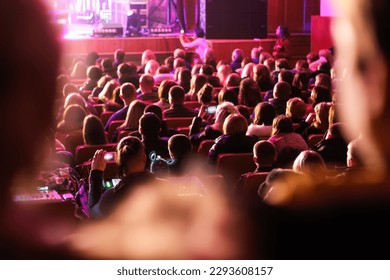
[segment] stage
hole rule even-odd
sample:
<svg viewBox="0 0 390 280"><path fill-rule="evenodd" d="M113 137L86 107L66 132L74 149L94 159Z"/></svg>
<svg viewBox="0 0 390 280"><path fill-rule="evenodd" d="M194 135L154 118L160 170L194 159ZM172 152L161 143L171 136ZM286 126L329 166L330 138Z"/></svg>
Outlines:
<svg viewBox="0 0 390 280"><path fill-rule="evenodd" d="M64 37L62 40L62 47L63 61L64 65L69 66L75 56L85 58L89 52L94 51L103 57L112 57L116 49L123 49L126 53L126 61L133 61L139 65L141 60L141 55L144 50L149 49L155 52L160 63L168 56L171 55L176 48L182 48L179 38L179 34L171 33L173 34L155 35L151 35L144 37L118 37L106 38L82 37L74 38ZM275 39L258 39L248 40L250 39L224 40L219 39L217 40L209 40L211 46L215 51L218 60L223 59L230 61L232 52L236 48L240 48L244 50L245 56L250 56L250 52L252 48L262 46L264 50L270 52L275 42Z"/></svg>

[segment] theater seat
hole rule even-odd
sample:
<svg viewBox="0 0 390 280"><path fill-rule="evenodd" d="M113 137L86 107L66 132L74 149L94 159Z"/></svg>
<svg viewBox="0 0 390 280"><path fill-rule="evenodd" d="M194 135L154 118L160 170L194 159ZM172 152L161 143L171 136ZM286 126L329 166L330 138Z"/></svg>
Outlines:
<svg viewBox="0 0 390 280"><path fill-rule="evenodd" d="M216 172L223 175L227 184L233 188L236 184L241 175L245 173L255 171L256 166L253 160L253 153L223 153L218 156L216 167Z"/></svg>
<svg viewBox="0 0 390 280"><path fill-rule="evenodd" d="M109 111L103 111L100 116L100 118L102 121L103 125L107 125L106 124L108 120L114 113L115 112Z"/></svg>
<svg viewBox="0 0 390 280"><path fill-rule="evenodd" d="M108 139L111 143L114 134L117 128L124 123L124 120L115 120L111 122L109 126L108 133Z"/></svg>
<svg viewBox="0 0 390 280"><path fill-rule="evenodd" d="M259 186L265 181L269 173L270 172L261 172L257 173L249 172L250 173L246 173L241 176L239 184L237 185L236 192L243 194L246 196L256 197L258 193Z"/></svg>
<svg viewBox="0 0 390 280"><path fill-rule="evenodd" d="M192 122L193 118L191 117L187 118L189 117L182 118L178 117L180 118L166 118L164 119L166 122L168 128L173 128L175 129L179 127L185 127L189 126Z"/></svg>
<svg viewBox="0 0 390 280"><path fill-rule="evenodd" d="M209 151L212 146L215 142L215 140L202 140L198 148L197 152L202 155L208 156Z"/></svg>
<svg viewBox="0 0 390 280"><path fill-rule="evenodd" d="M74 156L76 147L80 145L83 145L84 143L83 135L81 131L75 131L77 132L72 132L68 134L64 137L64 141L63 143L67 151L71 152Z"/></svg>

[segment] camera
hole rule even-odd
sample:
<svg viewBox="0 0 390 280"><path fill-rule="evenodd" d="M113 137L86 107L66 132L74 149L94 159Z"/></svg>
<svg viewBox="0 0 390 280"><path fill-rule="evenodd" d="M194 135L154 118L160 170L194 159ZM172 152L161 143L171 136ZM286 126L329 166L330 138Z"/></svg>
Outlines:
<svg viewBox="0 0 390 280"><path fill-rule="evenodd" d="M209 107L205 107L207 108L205 109L208 114L212 114L216 113L217 107L218 106L207 106Z"/></svg>
<svg viewBox="0 0 390 280"><path fill-rule="evenodd" d="M116 152L106 152L104 156L104 160L107 162L112 161L114 161L116 157Z"/></svg>

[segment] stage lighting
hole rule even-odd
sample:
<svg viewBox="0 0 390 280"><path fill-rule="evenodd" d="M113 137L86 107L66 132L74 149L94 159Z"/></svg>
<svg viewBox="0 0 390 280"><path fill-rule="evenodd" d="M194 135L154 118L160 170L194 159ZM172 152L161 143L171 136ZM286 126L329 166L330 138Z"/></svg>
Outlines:
<svg viewBox="0 0 390 280"><path fill-rule="evenodd" d="M126 31L125 35L128 37L135 37L140 35L141 25L140 18L138 14L139 13L133 12L135 11L130 10L127 15L127 20Z"/></svg>

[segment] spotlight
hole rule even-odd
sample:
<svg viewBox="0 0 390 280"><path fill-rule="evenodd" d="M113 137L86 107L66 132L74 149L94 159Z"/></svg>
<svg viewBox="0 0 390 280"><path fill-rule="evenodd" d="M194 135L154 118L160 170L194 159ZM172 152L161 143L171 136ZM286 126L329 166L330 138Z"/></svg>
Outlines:
<svg viewBox="0 0 390 280"><path fill-rule="evenodd" d="M127 20L126 31L125 35L128 37L135 37L140 35L141 26L139 14L135 12L131 10L130 10L127 15Z"/></svg>

